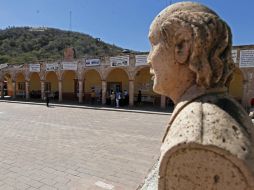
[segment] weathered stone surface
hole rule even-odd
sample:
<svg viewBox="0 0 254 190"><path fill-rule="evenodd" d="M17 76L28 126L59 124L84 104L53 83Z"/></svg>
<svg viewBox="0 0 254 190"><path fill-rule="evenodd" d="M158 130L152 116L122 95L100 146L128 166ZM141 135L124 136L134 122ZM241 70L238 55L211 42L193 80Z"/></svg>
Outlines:
<svg viewBox="0 0 254 190"><path fill-rule="evenodd" d="M154 91L171 98L177 105L171 117L161 148L158 173L158 190L191 190L223 190L238 190L242 189L249 190L254 189L254 144L253 140L254 130L252 123L248 115L237 102L228 96L227 89L234 67L231 55L231 34L230 29L225 22L221 20L217 14L205 6L196 3L182 2L168 7L155 18L150 28L149 37L152 47L147 60L151 66L151 71L154 75ZM154 184L154 180L147 180L143 189L148 189L149 185Z"/></svg>

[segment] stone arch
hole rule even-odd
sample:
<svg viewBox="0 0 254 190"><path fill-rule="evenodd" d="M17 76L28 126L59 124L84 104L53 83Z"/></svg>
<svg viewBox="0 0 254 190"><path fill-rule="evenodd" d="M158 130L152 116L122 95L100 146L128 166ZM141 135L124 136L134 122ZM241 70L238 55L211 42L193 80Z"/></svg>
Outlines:
<svg viewBox="0 0 254 190"><path fill-rule="evenodd" d="M110 91L115 91L122 90L120 91L128 90L129 88L129 80L130 76L126 69L119 68L114 68L109 71L111 72L108 72L106 80L107 82L107 91L110 95Z"/></svg>
<svg viewBox="0 0 254 190"><path fill-rule="evenodd" d="M102 81L103 79L103 75L100 71L100 70L93 68L88 68L90 69L85 69L83 73L83 79L87 78L86 77L86 74L89 72L93 71L97 73Z"/></svg>
<svg viewBox="0 0 254 190"><path fill-rule="evenodd" d="M56 73L57 72L51 71L47 72L46 71L45 78L45 85L44 83L45 87L43 88L45 88L45 92L52 93L53 93L58 91L58 77Z"/></svg>
<svg viewBox="0 0 254 190"><path fill-rule="evenodd" d="M84 85L83 87L85 102L90 102L91 100L91 94L93 90L95 92L96 100L100 101L101 97L102 85L102 76L100 72L96 69L86 69L84 73Z"/></svg>
<svg viewBox="0 0 254 190"><path fill-rule="evenodd" d="M243 72L237 67L234 72L233 75L232 81L231 81L228 90L229 88L229 94L233 97L240 103L242 103L242 101L244 93L244 81L245 81Z"/></svg>
<svg viewBox="0 0 254 190"><path fill-rule="evenodd" d="M69 70L67 70L62 73L62 93L63 99L68 100L73 100L77 99L78 81L77 77L77 73L75 71Z"/></svg>
<svg viewBox="0 0 254 190"><path fill-rule="evenodd" d="M41 96L41 88L40 77L39 73L35 72L31 72L33 73L30 73L29 77L30 83L30 88L29 90L31 93L30 97L33 98L40 98Z"/></svg>
<svg viewBox="0 0 254 190"><path fill-rule="evenodd" d="M117 70L121 71L120 70L122 71L127 75L128 79L128 80L132 78L130 74L127 69L128 68L116 67L111 67L104 73L104 77L102 78L107 79L111 72L112 74L112 71Z"/></svg>
<svg viewBox="0 0 254 190"><path fill-rule="evenodd" d="M138 92L140 91L142 95L142 99L141 99L143 103L157 104L160 105L160 95L157 94L153 92L153 85L152 76L150 73L150 67L146 66L141 66L143 67L138 67L134 72L134 98L135 96L134 100L137 100Z"/></svg>
<svg viewBox="0 0 254 190"><path fill-rule="evenodd" d="M16 90L16 96L18 97L25 98L26 90L26 83L25 85L26 78L25 74L22 72L18 72L15 74Z"/></svg>

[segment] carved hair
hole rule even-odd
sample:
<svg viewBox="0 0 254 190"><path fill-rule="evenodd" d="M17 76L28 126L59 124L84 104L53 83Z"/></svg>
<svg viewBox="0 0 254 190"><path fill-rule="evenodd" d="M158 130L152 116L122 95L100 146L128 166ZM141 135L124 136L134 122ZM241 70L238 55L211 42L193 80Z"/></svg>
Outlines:
<svg viewBox="0 0 254 190"><path fill-rule="evenodd" d="M224 21L220 19L218 15L206 7L196 3L181 3L186 6L181 6L172 11L170 7L166 9L161 18L157 18L161 20L161 25L160 30L163 36L167 38L174 38L174 35L169 35L179 28L184 27L192 33L192 46L190 52L189 63L189 67L196 75L196 81L197 85L208 88L228 86L234 69L234 64L232 60L231 53L232 37L230 28ZM173 41L168 39L167 39L167 42Z"/></svg>

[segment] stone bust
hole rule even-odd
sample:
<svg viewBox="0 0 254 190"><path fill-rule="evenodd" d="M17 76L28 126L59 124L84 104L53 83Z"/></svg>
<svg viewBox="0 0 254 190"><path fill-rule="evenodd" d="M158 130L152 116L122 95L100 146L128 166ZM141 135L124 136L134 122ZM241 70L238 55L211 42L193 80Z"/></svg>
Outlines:
<svg viewBox="0 0 254 190"><path fill-rule="evenodd" d="M172 5L163 10L152 22L149 33L149 39L152 47L148 57L148 62L151 67L151 72L154 76L154 92L170 97L176 105L168 125L163 141L159 163L158 190L185 190L189 189L202 190L227 190L254 189L254 147L253 140L254 132L252 123L247 114L237 102L227 94L227 89L234 69L234 65L231 56L231 31L227 24L213 11L205 6L190 2L180 2Z"/></svg>

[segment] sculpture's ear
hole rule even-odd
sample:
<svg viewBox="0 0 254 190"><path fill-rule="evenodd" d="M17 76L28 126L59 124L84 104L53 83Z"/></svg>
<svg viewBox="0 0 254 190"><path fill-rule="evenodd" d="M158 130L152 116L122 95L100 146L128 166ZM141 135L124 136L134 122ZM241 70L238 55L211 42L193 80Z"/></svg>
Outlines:
<svg viewBox="0 0 254 190"><path fill-rule="evenodd" d="M191 42L192 44L191 35L190 31L184 28L180 28L176 31L175 36L175 58L177 62L181 64L185 64L188 60L190 56Z"/></svg>

